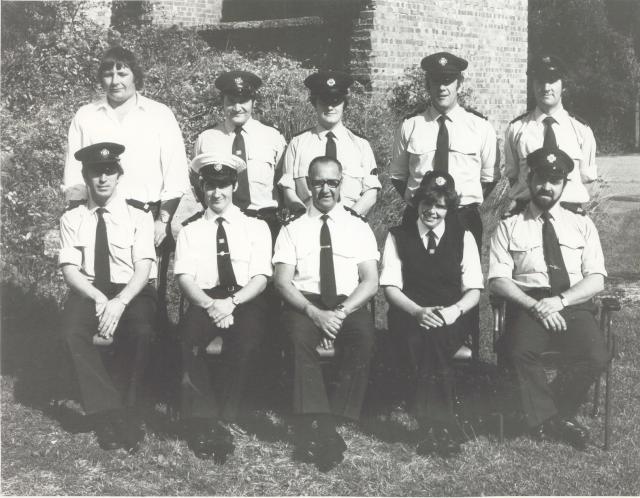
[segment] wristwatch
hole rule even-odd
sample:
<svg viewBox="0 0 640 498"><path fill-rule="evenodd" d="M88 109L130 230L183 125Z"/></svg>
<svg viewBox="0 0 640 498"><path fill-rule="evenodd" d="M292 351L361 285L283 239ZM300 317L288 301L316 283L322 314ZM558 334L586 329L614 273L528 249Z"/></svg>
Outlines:
<svg viewBox="0 0 640 498"><path fill-rule="evenodd" d="M335 307L335 311L341 311L345 313L346 314L345 308L343 304L339 304Z"/></svg>
<svg viewBox="0 0 640 498"><path fill-rule="evenodd" d="M236 295L234 294L233 294L229 297L231 298L231 302L237 307L240 304Z"/></svg>
<svg viewBox="0 0 640 498"><path fill-rule="evenodd" d="M563 307L563 308L567 308L569 305L567 301L565 296L563 294L559 294L559 296L561 303Z"/></svg>

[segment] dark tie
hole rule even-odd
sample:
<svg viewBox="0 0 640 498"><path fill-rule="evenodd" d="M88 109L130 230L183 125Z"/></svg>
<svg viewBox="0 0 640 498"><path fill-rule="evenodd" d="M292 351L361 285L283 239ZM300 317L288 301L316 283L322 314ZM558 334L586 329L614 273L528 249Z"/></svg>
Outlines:
<svg viewBox="0 0 640 498"><path fill-rule="evenodd" d="M548 148L557 149L557 143L554 131L551 125L557 121L552 117L547 117L543 119L544 127L544 136L543 147Z"/></svg>
<svg viewBox="0 0 640 498"><path fill-rule="evenodd" d="M433 170L435 171L448 172L449 154L449 140L448 131L445 122L446 118L443 114L438 118L439 128L436 145L436 150L433 161Z"/></svg>
<svg viewBox="0 0 640 498"><path fill-rule="evenodd" d="M327 143L326 144L325 155L334 159L337 159L337 152L335 139L335 135L331 131L326 134Z"/></svg>
<svg viewBox="0 0 640 498"><path fill-rule="evenodd" d="M554 228L550 220L550 215L547 211L542 214L543 221L543 225L542 229L544 258L547 266L549 279L552 295L557 295L568 289L570 286L569 278L562 255L558 239Z"/></svg>
<svg viewBox="0 0 640 498"><path fill-rule="evenodd" d="M431 255L435 254L436 248L437 247L436 242L436 237L434 233L430 230L427 234L428 239L428 243L427 250L428 254Z"/></svg>
<svg viewBox="0 0 640 498"><path fill-rule="evenodd" d="M109 254L108 237L104 215L106 208L98 208L97 211L98 220L96 230L94 253L94 284L99 290L103 291L110 285L110 275Z"/></svg>
<svg viewBox="0 0 640 498"><path fill-rule="evenodd" d="M219 279L219 285L228 291L233 292L237 284L231 261L228 242L226 232L223 225L224 218L218 216L217 220L218 226L216 236L217 259L217 263Z"/></svg>
<svg viewBox="0 0 640 498"><path fill-rule="evenodd" d="M238 186L236 191L233 196L234 203L244 210L251 202L248 175L248 169L246 169L238 174ZM241 158L246 162L246 151L244 139L242 133L243 127L238 125L235 129L235 137L232 146L232 153Z"/></svg>
<svg viewBox="0 0 640 498"><path fill-rule="evenodd" d="M321 216L323 223L320 232L320 290L322 302L329 308L335 307L337 303L337 299L336 286L332 247L330 231L327 223L328 215L325 214Z"/></svg>

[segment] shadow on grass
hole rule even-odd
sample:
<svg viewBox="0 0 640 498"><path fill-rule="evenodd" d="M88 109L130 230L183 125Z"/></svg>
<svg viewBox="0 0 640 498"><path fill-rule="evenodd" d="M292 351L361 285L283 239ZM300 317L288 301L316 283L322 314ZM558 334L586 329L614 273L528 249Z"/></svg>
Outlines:
<svg viewBox="0 0 640 498"><path fill-rule="evenodd" d="M4 282L1 287L2 297L1 356L1 375L15 377L14 396L16 402L42 411L49 416L59 421L64 429L74 433L88 431L88 421L77 408L77 404L62 400L78 400L78 391L68 353L59 332L61 313L57 302L52 298L42 298L10 282Z"/></svg>

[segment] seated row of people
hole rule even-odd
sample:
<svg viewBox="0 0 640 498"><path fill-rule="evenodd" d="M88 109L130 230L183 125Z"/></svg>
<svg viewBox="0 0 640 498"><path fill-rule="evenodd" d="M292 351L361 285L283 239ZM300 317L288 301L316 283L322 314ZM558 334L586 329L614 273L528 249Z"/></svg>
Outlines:
<svg viewBox="0 0 640 498"><path fill-rule="evenodd" d="M235 154L204 153L195 157L190 167L198 179L206 209L189 220L178 234L174 274L190 305L179 324L181 350L180 405L189 447L200 457L224 461L234 449L233 437L225 424L236 420L262 343L270 340L269 317L280 313L280 323L292 347L295 456L326 471L342 461L347 446L335 428L340 419L358 420L365 395L375 340L374 321L365 307L378 291L378 247L370 226L359 216L341 205L342 165L337 159L321 155L310 160L306 183L312 198L307 210L281 227L272 253L272 237L266 222L245 215L232 201L247 163ZM525 211L502 221L492 239L489 277L490 289L510 302L509 328L514 330L505 348L517 372L527 424L536 438L555 437L584 448L589 436L575 420L575 413L593 380L607 363L606 351L592 314L592 297L602 289L605 272L597 231L590 219L557 205L574 162L558 148L541 148L528 157L531 202ZM136 450L145 436L136 407L150 355L150 345L155 333L156 292L148 280L154 276L153 219L148 206L123 197L117 188L124 173L118 159L124 146L106 141L76 151L89 196L87 202L66 211L61 220L60 266L71 291L65 305L63 331L79 379L83 408L87 414L98 414L97 435L102 448ZM452 356L468 334L460 317L476 307L483 284L477 243L459 220L454 180L447 172L428 172L412 198L418 217L389 230L380 280L390 305L389 325L395 341L404 346L412 374L410 407L420 423L417 453L448 456L460 452L461 441L453 420ZM224 336L225 373L222 392L213 392L205 356L207 344L216 336ZM547 385L539 355L551 341L567 353L568 369L552 387ZM325 385L316 347L336 345L337 383L330 391ZM283 309L269 307L265 290L271 280L284 305ZM106 356L101 343L112 343Z"/></svg>

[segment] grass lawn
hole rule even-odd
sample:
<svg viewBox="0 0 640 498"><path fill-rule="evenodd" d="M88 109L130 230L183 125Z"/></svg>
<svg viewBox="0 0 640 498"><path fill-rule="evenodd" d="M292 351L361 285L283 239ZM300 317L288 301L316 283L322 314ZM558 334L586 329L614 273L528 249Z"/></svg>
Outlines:
<svg viewBox="0 0 640 498"><path fill-rule="evenodd" d="M586 404L581 420L591 429L595 444L583 452L555 443L536 444L524 437L511 437L501 444L490 431L479 430L465 445L462 455L448 460L415 456L412 431L415 424L400 407L387 411L374 404L359 426L349 424L339 427L349 447L344 463L328 473L320 473L313 466L292 461L290 436L284 410L259 412L245 434L236 436L236 452L224 466L196 459L178 434L170 427L160 404L147 422L148 437L138 454L101 451L74 401L57 408L50 407L50 399L65 399L74 391L67 362L56 332L59 314L55 301L44 301L9 285L3 285L2 336L2 494L10 495L442 495L640 495L640 344L638 295L628 291L637 286L640 251L640 213L636 203L621 215L609 218L605 212L595 214L612 278L611 290L621 297L624 307L614 318L614 327L619 336L621 357L616 361L614 371L614 400L613 445L608 453L601 449L602 419L589 417L590 402ZM482 360L489 365L495 362L490 346L487 302L483 304ZM496 220L490 204L485 215L489 234Z"/></svg>

